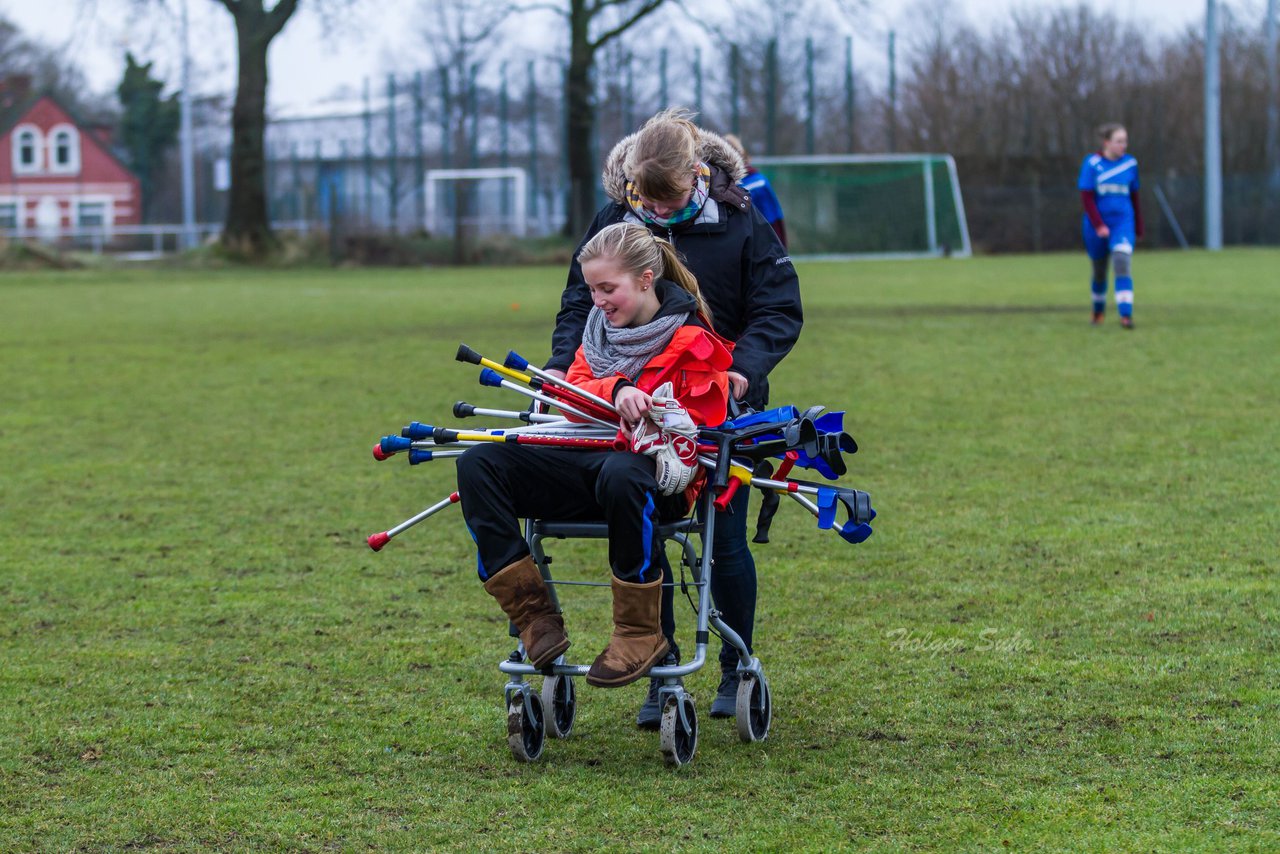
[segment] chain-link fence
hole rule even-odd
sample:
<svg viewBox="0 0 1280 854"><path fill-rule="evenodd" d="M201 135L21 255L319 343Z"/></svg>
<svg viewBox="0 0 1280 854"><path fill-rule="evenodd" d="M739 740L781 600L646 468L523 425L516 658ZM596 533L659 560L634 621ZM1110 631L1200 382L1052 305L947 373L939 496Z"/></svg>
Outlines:
<svg viewBox="0 0 1280 854"><path fill-rule="evenodd" d="M624 38L600 53L594 81L596 121L591 158L599 165L615 143L663 106L688 105L711 131L738 133L754 156L843 155L894 151L955 155L971 240L976 251L1043 251L1078 247L1081 210L1074 182L1097 123L1114 117L1126 121L1142 171L1142 202L1149 246L1200 245L1204 232L1200 82L1204 65L1193 33L1166 38L1118 26L1104 15L1046 10L1020 17L1019 30L965 31L892 49L893 32L877 50L854 55L853 39L807 37L798 29L764 41L697 46L674 31L655 48L630 48ZM508 52L412 73L396 73L352 88L350 98L310 113L272 116L267 131L267 187L271 217L320 230L451 237L497 230L530 236L559 234L565 226L568 182L564 64L546 57ZM1257 29L1245 20L1226 27L1224 78L1224 238L1228 244L1280 243L1280 185L1272 143L1263 144L1267 100L1278 98L1255 73L1263 50ZM197 163L197 218L218 223L225 214L229 110L206 110ZM1055 76L1051 53L1109 32L1144 62L1085 69L1070 79ZM152 206L153 220L178 220L172 167L161 203ZM457 170L517 170L521 177L467 179ZM846 227L875 229L856 218Z"/></svg>

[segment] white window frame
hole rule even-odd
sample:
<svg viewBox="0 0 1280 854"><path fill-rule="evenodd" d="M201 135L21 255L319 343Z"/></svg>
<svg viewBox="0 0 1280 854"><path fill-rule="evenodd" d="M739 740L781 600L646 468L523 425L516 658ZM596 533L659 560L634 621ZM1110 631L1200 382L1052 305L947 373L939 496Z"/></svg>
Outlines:
<svg viewBox="0 0 1280 854"><path fill-rule="evenodd" d="M48 132L46 138L48 172L52 174L65 175L75 175L81 172L81 138L78 130L73 124L63 123L54 126ZM61 166L57 161L57 142L59 135L65 133L69 135L69 150L70 156L67 164Z"/></svg>
<svg viewBox="0 0 1280 854"><path fill-rule="evenodd" d="M25 225L25 199L20 196L6 196L0 195L0 206L9 205L13 205L15 209L15 221L12 227L1 225L0 228L8 228L13 231L21 231Z"/></svg>
<svg viewBox="0 0 1280 854"><path fill-rule="evenodd" d="M15 127L11 135L11 161L14 175L30 175L42 173L44 165L42 161L45 151L45 142L40 128L34 124L24 123ZM32 147L35 159L33 164L23 164L21 159L22 139L25 134L33 135Z"/></svg>
<svg viewBox="0 0 1280 854"><path fill-rule="evenodd" d="M115 197L103 194L77 196L73 199L71 228L101 228L109 231L114 225L114 213ZM102 226L81 226L81 207L90 204L101 204L105 207Z"/></svg>

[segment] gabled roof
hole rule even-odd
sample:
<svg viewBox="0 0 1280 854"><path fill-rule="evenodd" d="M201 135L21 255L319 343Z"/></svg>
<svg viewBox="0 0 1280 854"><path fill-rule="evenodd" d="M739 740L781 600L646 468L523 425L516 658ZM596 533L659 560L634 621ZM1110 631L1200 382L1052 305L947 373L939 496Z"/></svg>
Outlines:
<svg viewBox="0 0 1280 854"><path fill-rule="evenodd" d="M83 137L88 137L105 153L132 177L137 178L130 167L116 154L112 147L95 132L93 126L83 121L77 112L67 107L52 94L45 92L33 92L16 100L11 106L6 107L0 104L0 137L7 135L19 121L29 111L41 100L47 98L70 118Z"/></svg>

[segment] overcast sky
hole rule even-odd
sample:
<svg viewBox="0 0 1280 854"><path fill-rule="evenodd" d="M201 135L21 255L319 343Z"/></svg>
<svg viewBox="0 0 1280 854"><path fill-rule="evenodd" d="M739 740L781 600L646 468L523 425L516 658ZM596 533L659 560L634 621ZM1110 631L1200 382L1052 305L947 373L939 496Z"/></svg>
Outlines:
<svg viewBox="0 0 1280 854"><path fill-rule="evenodd" d="M305 11L310 4L304 0L300 11L273 44L269 55L271 84L268 97L274 110L287 110L318 101L344 85L358 89L365 76L374 76L376 88L389 68L410 69L429 65L414 10L422 8L419 0L374 0L377 16L365 15L358 27L345 27L341 38L325 37L315 16ZM154 60L157 75L175 89L179 84L179 44L176 11L185 0L164 0L143 14L123 0L0 0L0 12L30 35L74 58L98 93L112 92L121 75L123 50L130 49L143 61ZM194 76L192 90L200 94L234 91L234 32L230 16L216 0L186 0L190 14ZM1085 0L1089 5L1162 32L1172 32L1203 21L1205 0ZM910 29L909 4L870 0L867 30L856 33L855 55L867 74L878 75L886 64L879 38L868 39L891 28ZM1062 5L1066 0L955 0L960 12L974 24L1001 19L1017 8ZM1262 18L1263 0L1226 0L1238 14ZM415 58L397 63L396 56Z"/></svg>

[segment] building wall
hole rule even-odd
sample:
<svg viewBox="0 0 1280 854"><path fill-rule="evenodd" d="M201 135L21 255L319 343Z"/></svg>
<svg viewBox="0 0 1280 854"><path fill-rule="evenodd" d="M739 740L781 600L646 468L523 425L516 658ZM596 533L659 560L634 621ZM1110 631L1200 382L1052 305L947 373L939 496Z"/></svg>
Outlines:
<svg viewBox="0 0 1280 854"><path fill-rule="evenodd" d="M131 225L141 223L141 198L139 181L85 128L76 127L73 119L49 97L37 101L0 139L0 226L40 232L53 232L82 225ZM50 146L52 134L60 126L71 126L75 131L73 142L77 144L78 163L73 159L73 170L59 173L52 168L53 153ZM36 166L32 171L15 171L14 140L27 127L38 131Z"/></svg>

